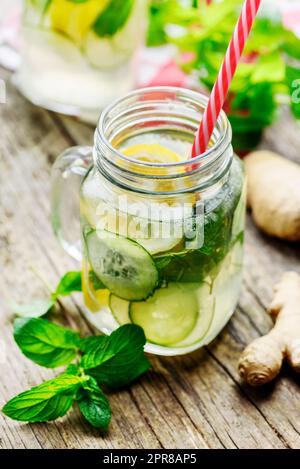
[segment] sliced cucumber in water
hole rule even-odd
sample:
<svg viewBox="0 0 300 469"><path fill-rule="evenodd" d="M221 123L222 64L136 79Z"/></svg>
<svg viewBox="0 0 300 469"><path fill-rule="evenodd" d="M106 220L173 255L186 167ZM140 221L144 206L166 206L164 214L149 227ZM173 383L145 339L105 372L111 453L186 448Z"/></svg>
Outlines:
<svg viewBox="0 0 300 469"><path fill-rule="evenodd" d="M167 225L164 232L163 222L155 221L148 221L141 217L125 212L110 210L107 209L98 220L98 228L102 229L128 237L137 242L147 250L152 255L171 250L180 244L182 237L171 236L173 235L171 233L168 237L168 230L169 226Z"/></svg>
<svg viewBox="0 0 300 469"><path fill-rule="evenodd" d="M215 300L213 296L212 297L211 286L207 283L203 283L202 286L199 286L196 294L198 302L198 309L199 313L198 316L197 321L192 331L186 338L172 346L176 347L186 347L191 345L204 339L208 332L212 323L214 317L215 307Z"/></svg>
<svg viewBox="0 0 300 469"><path fill-rule="evenodd" d="M181 244L182 238L174 238L170 237L168 238L161 239L157 238L139 239L138 241L148 252L152 254L152 255L170 251Z"/></svg>
<svg viewBox="0 0 300 469"><path fill-rule="evenodd" d="M114 317L119 324L122 325L126 324L131 323L129 315L129 307L130 303L126 300L120 298L113 294L111 294L109 300L109 306Z"/></svg>
<svg viewBox="0 0 300 469"><path fill-rule="evenodd" d="M156 291L152 297L146 301L131 303L129 313L130 318L133 323L141 326L144 330L147 340L162 345L171 345L185 339L191 332L197 323L198 313L198 301L196 293L196 285L190 284L170 283L167 288L162 288Z"/></svg>
<svg viewBox="0 0 300 469"><path fill-rule="evenodd" d="M132 240L105 230L93 230L86 233L85 238L89 261L95 273L106 287L114 294L124 299L131 301L136 301L148 298L154 291L158 283L159 276L154 261L148 252L136 242Z"/></svg>

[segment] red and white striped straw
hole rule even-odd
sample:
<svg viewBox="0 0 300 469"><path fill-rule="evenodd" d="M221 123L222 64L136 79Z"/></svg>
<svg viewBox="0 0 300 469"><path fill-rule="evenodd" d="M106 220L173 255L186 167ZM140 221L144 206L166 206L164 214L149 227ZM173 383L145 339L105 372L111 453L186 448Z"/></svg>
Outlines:
<svg viewBox="0 0 300 469"><path fill-rule="evenodd" d="M208 146L212 134L221 110L224 104L228 91L231 82L235 73L239 61L244 49L246 41L249 35L255 18L261 2L261 0L245 0L242 11L240 15L230 42L223 62L216 81L210 96L209 101L202 118L200 126L196 133L192 149L192 158L197 156L205 152Z"/></svg>

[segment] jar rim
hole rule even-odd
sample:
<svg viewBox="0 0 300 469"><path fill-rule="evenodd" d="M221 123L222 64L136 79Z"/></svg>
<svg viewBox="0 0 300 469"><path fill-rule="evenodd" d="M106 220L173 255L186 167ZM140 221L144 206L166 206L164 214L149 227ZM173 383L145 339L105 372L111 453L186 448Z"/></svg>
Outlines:
<svg viewBox="0 0 300 469"><path fill-rule="evenodd" d="M189 89L169 86L160 86L156 87L149 87L137 89L114 101L102 111L98 123L95 134L95 143L97 138L101 138L101 144L105 147L107 151L112 152L125 161L132 164L133 160L126 156L118 149L114 147L106 136L104 130L105 126L105 122L109 115L111 113L121 105L124 104L132 98L148 93L151 94L169 93L179 97L187 98L193 101L195 105L198 105L199 109L204 110L208 102L208 97L198 92ZM134 160L134 164L138 167L157 168L179 168L188 164L192 161L193 165L199 163L197 166L204 169L216 155L224 152L231 143L232 132L231 127L225 112L221 110L215 129L218 125L219 131L219 136L213 143L204 153L193 158L183 160L178 162L166 163L157 163L138 160Z"/></svg>

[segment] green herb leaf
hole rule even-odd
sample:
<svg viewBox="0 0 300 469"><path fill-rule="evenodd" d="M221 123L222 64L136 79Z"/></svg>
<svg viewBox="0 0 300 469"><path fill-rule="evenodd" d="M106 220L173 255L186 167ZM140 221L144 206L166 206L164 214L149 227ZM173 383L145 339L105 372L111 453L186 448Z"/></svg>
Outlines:
<svg viewBox="0 0 300 469"><path fill-rule="evenodd" d="M94 271L90 270L89 273L89 279L91 282L94 289L95 290L103 289L107 288L105 286L98 277L95 273Z"/></svg>
<svg viewBox="0 0 300 469"><path fill-rule="evenodd" d="M235 149L246 151L255 147L259 142L263 129L274 121L277 115L276 110L278 106L278 84L280 88L280 94L291 94L298 97L297 89L289 89L292 83L297 86L290 78L291 70L286 64L286 59L289 66L294 62L289 59L300 60L300 39L293 33L285 28L280 19L274 17L270 18L260 14L255 20L254 27L247 41L243 57L239 64L234 78L230 86L230 93L225 104L225 108L233 129L233 144ZM239 13L241 9L241 0L228 0L221 2L212 2L208 7L205 2L198 2L198 8L192 8L192 2L183 2L179 0L151 0L150 5L150 23L148 33L148 44L155 45L165 42L175 43L180 52L191 52L189 61L184 60L182 67L187 74L196 70L203 85L207 86L208 91L213 87ZM291 102L294 116L300 119L299 100L294 98Z"/></svg>
<svg viewBox="0 0 300 469"><path fill-rule="evenodd" d="M87 421L94 427L99 428L105 431L107 430L111 419L111 412L110 405L108 400L102 391L97 384L96 380L91 377L89 381L85 383L80 391L77 401L81 412Z"/></svg>
<svg viewBox="0 0 300 469"><path fill-rule="evenodd" d="M78 4L82 3L86 3L87 1L91 1L89 0L68 0L69 2Z"/></svg>
<svg viewBox="0 0 300 469"><path fill-rule="evenodd" d="M79 334L73 331L57 325L45 320L36 318L21 318L14 321L14 337L16 342L25 356L41 366L53 368L69 364L76 357L78 348L77 343L79 339Z"/></svg>
<svg viewBox="0 0 300 469"><path fill-rule="evenodd" d="M37 300L33 302L28 304L22 305L14 304L11 306L12 310L12 313L20 317L28 317L35 318L40 317L46 314L51 311L55 304L55 300Z"/></svg>
<svg viewBox="0 0 300 469"><path fill-rule="evenodd" d="M105 342L107 340L107 336L101 335L97 335L99 336L90 336L80 339L78 343L78 346L80 350L87 353L95 347L101 346L100 345L101 341Z"/></svg>
<svg viewBox="0 0 300 469"><path fill-rule="evenodd" d="M144 347L146 340L144 332L139 326L129 324L120 327L109 336L99 337L99 342L94 344L89 351L82 357L81 366L92 376L96 379L98 383L107 385L108 387L115 388L126 386L150 368L150 364L144 353Z"/></svg>
<svg viewBox="0 0 300 469"><path fill-rule="evenodd" d="M59 296L65 296L70 294L76 291L82 291L82 289L81 272L67 272L61 279L59 283L53 296L55 298Z"/></svg>
<svg viewBox="0 0 300 469"><path fill-rule="evenodd" d="M111 0L107 6L104 11L102 11L94 24L93 29L96 34L100 37L108 36L112 36L119 30L124 26L128 19L134 4L134 0Z"/></svg>
<svg viewBox="0 0 300 469"><path fill-rule="evenodd" d="M9 417L15 420L31 422L40 422L53 420L66 414L72 405L76 394L80 386L87 378L83 378L67 374L63 374L55 378L20 394L11 399L3 408L2 412Z"/></svg>

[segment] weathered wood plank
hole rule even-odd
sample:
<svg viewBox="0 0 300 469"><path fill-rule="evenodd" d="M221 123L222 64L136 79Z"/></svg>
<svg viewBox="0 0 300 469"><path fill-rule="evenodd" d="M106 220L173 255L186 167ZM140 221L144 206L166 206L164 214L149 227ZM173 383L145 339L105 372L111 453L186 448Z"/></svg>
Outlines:
<svg viewBox="0 0 300 469"><path fill-rule="evenodd" d="M241 383L236 369L238 357L244 345L270 327L271 321L264 310L271 297L273 284L285 269L300 270L298 247L269 239L260 234L249 219L247 227L244 289L238 310L229 325L214 343L207 348L185 357L171 358L152 357L153 369L130 389L111 395L111 402L114 416L109 434L104 437L85 423L77 410L56 422L49 424L21 425L0 416L0 447L6 448L142 448L283 448L287 447L300 448L298 392L299 381L288 368L275 384L260 390L253 390ZM1 336L7 351L6 361L0 364L1 405L15 394L52 376L54 372L38 367L21 355L12 338L9 302L28 301L45 294L45 289L30 268L38 269L53 285L67 269L78 268L77 264L64 254L54 238L49 221L50 169L56 155L70 145L92 143L93 129L72 119L55 115L31 106L9 84L8 89L8 103L0 108L1 129L0 150L0 260L1 280L0 284ZM262 145L285 152L293 160L299 158L300 141L290 146L290 132L285 128L294 125L285 114L283 122L278 123L275 134L269 129ZM93 330L82 317L80 295L75 295L70 299L63 300L65 310L58 311L56 319L87 334Z"/></svg>

